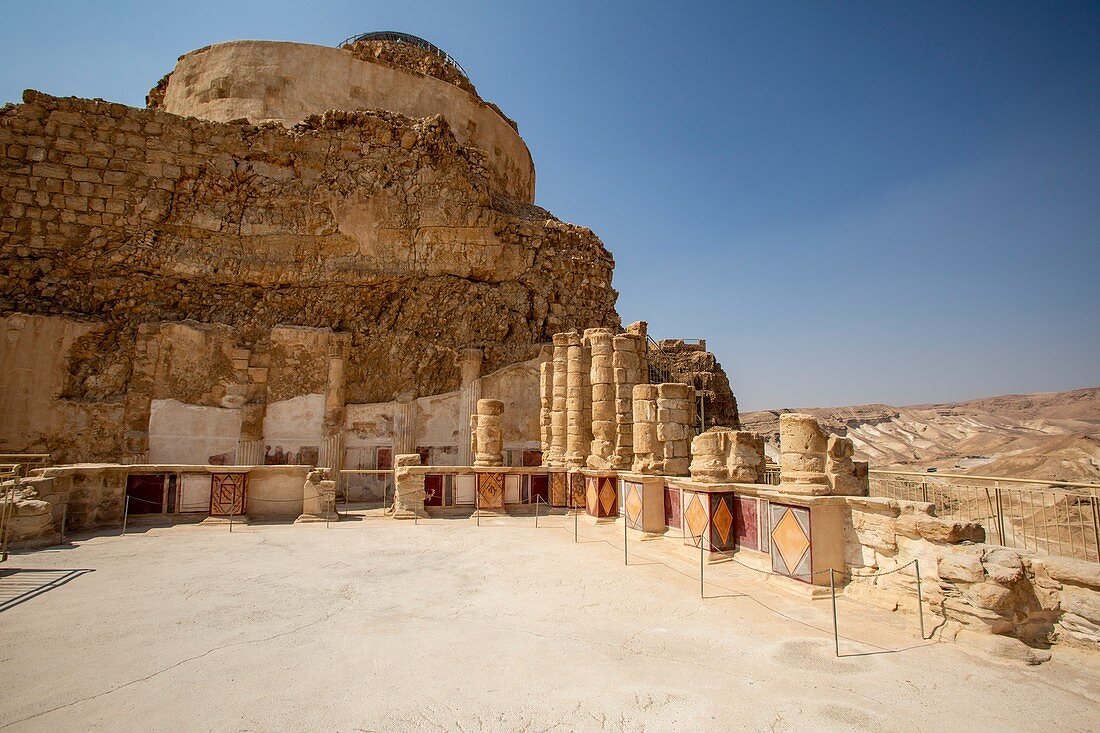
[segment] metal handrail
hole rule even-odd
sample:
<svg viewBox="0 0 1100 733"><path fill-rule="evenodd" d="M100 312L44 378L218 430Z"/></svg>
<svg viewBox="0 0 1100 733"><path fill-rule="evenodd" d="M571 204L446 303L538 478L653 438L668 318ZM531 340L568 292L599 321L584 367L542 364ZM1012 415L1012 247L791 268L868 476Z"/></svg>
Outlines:
<svg viewBox="0 0 1100 733"><path fill-rule="evenodd" d="M899 471L879 469L871 469L869 473L875 475L890 475L919 477L925 480L939 478L951 478L971 481L978 480L1062 487L1095 489L1100 489L1100 483L1077 482L1043 479L1029 479L945 473L939 472L925 472Z"/></svg>
<svg viewBox="0 0 1100 733"><path fill-rule="evenodd" d="M453 57L431 42L414 35L397 31L375 31L349 37L339 44L340 48L361 41L390 41L408 44L426 51L442 59L455 68L468 78L469 76L458 62Z"/></svg>

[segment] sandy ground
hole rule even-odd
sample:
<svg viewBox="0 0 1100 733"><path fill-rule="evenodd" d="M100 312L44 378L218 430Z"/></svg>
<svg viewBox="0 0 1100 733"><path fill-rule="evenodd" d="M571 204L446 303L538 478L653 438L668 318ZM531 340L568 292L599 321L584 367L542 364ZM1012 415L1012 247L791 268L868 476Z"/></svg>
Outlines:
<svg viewBox="0 0 1100 733"><path fill-rule="evenodd" d="M634 564L623 567L621 527L581 524L581 543L574 543L571 518L553 517L536 530L530 518L432 520L418 524L371 518L332 525L254 525L229 533L225 527L181 526L79 538L69 547L13 555L0 577L0 730L247 730L668 731L761 730L954 731L1087 730L1100 728L1100 659L1063 649L1039 668L983 659L954 644L920 641L915 618L840 601L843 658L834 658L830 601L812 601L732 565L707 566L707 598L699 598L698 555L676 541L631 542ZM31 598L26 591L67 578ZM29 571L90 570L84 574Z"/></svg>

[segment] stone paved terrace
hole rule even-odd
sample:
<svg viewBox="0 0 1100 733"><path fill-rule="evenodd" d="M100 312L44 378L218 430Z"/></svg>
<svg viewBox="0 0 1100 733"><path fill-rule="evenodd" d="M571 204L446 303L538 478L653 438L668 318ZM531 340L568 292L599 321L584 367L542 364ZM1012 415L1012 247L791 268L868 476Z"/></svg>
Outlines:
<svg viewBox="0 0 1100 733"><path fill-rule="evenodd" d="M432 519L417 524L369 518L336 524L221 526L131 527L131 534L77 535L70 546L13 555L0 576L0 730L517 730L530 731L798 730L915 731L1094 730L1100 717L1100 661L1069 648L1057 648L1051 661L1037 667L985 659L957 645L920 640L914 615L890 614L839 600L844 658L834 658L829 600L809 602L780 583L727 564L707 566L707 598L699 599L697 555L674 539L631 543L635 564L623 567L621 526L580 523L581 543L574 544L571 518L555 515L535 530L532 518ZM9 600L59 573L10 573L14 570L92 570L17 604Z"/></svg>

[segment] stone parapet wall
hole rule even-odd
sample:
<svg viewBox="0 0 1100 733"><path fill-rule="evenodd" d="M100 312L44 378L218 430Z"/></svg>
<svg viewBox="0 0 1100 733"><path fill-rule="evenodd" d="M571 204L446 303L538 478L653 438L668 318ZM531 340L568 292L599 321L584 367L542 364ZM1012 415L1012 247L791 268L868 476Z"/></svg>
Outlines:
<svg viewBox="0 0 1100 733"><path fill-rule="evenodd" d="M956 639L1000 655L1006 655L1034 662L1046 658L1045 648L1054 643L1071 643L1100 651L1100 564L1058 557L1045 557L985 543L985 533L979 524L936 518L932 504L885 499L849 497L850 519L846 529L846 563L855 575L880 574L919 560L925 608L941 638ZM915 614L916 583L913 567L905 571L851 580L845 592L847 596Z"/></svg>

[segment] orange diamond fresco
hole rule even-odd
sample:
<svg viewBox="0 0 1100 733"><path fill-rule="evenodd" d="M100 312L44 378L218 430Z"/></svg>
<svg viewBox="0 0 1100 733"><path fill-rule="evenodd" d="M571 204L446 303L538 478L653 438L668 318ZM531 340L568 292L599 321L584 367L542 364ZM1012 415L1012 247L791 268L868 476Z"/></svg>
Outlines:
<svg viewBox="0 0 1100 733"><path fill-rule="evenodd" d="M615 504L616 498L616 493L614 485L611 481L605 481L601 480L600 483L601 486L599 495L601 508L605 516L610 515Z"/></svg>
<svg viewBox="0 0 1100 733"><path fill-rule="evenodd" d="M715 528L719 533L719 539L724 543L728 543L730 530L733 523L733 516L725 501L719 501L718 505L715 509L712 521Z"/></svg>
<svg viewBox="0 0 1100 733"><path fill-rule="evenodd" d="M687 523L688 530L693 537L701 535L707 523L707 513L699 499L697 494L692 493L688 508L684 511L684 517Z"/></svg>
<svg viewBox="0 0 1100 733"><path fill-rule="evenodd" d="M785 563L788 572L792 574L810 546L809 540L791 510L787 509L772 531L772 541Z"/></svg>
<svg viewBox="0 0 1100 733"><path fill-rule="evenodd" d="M642 501L640 496L640 492L636 484L626 484L627 490L625 505L628 519L633 523L637 523L640 517L640 513L642 509Z"/></svg>

